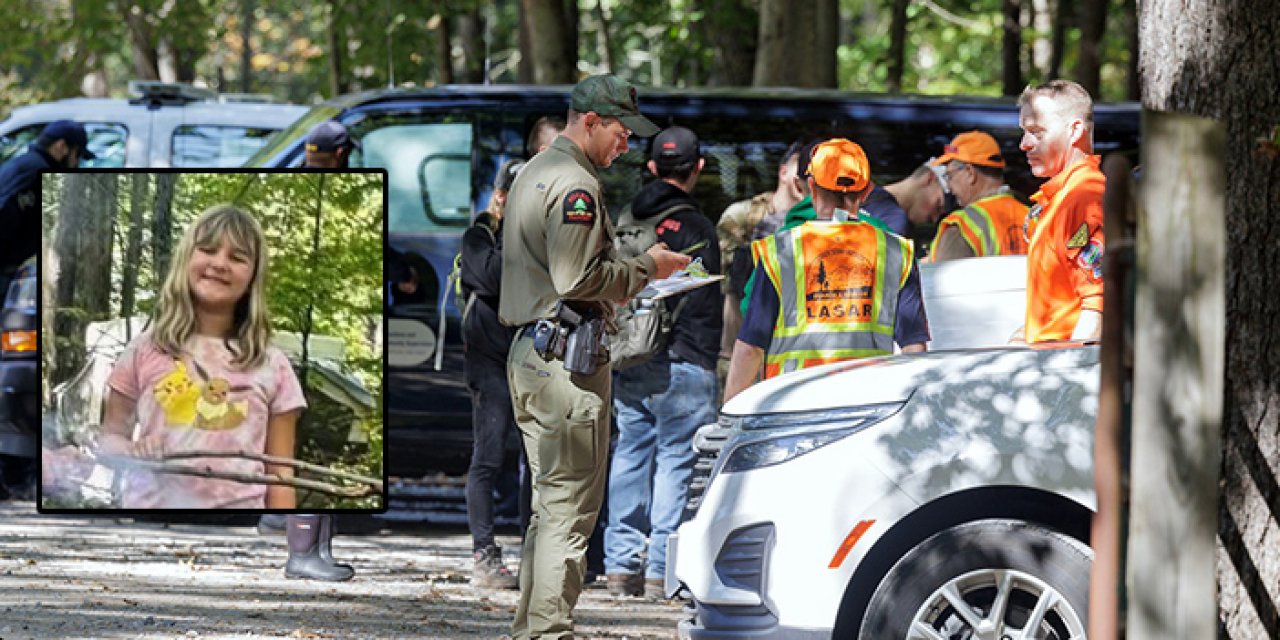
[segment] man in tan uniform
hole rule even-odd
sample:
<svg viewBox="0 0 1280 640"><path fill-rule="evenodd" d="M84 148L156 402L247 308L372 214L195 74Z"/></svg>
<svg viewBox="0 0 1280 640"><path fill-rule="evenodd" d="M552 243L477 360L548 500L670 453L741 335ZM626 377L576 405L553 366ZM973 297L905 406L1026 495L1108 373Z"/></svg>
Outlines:
<svg viewBox="0 0 1280 640"><path fill-rule="evenodd" d="M596 167L606 168L628 148L629 135L653 136L659 129L638 112L635 88L610 74L584 78L572 91L567 127L546 151L532 158L510 188L504 238L502 291L499 313L502 323L519 328L508 358L507 370L516 420L523 437L533 477L532 515L526 535L519 574L521 593L511 631L515 638L572 638L572 612L583 586L586 547L603 500L610 429L611 373L606 350L591 373L569 373L566 363L535 350L534 334L556 319L558 302L585 318L601 318L611 326L613 304L636 295L650 280L664 278L688 263L689 257L656 245L638 257L620 261L614 254L613 229L604 206Z"/></svg>

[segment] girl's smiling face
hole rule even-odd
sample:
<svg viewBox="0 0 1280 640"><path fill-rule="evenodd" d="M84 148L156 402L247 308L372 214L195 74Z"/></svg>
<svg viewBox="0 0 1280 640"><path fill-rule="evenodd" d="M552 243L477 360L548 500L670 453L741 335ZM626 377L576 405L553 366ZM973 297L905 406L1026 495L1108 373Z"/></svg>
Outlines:
<svg viewBox="0 0 1280 640"><path fill-rule="evenodd" d="M247 292L253 276L254 256L247 250L234 245L224 236L215 243L197 244L191 257L188 270L189 283L193 298L198 307L208 310L231 311Z"/></svg>

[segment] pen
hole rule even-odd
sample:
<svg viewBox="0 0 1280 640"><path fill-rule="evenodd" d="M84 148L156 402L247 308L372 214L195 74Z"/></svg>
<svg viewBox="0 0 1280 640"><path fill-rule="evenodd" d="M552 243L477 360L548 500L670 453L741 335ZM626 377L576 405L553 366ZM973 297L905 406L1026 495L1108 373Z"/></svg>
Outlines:
<svg viewBox="0 0 1280 640"><path fill-rule="evenodd" d="M696 243L679 251L679 253L685 254L687 255L704 247L707 245L707 242L704 240Z"/></svg>

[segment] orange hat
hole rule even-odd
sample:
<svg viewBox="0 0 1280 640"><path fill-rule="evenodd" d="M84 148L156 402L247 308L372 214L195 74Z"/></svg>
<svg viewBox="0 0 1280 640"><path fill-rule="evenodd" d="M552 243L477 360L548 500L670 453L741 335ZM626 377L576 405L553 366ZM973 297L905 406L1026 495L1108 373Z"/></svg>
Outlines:
<svg viewBox="0 0 1280 640"><path fill-rule="evenodd" d="M944 154L932 162L933 165L943 165L955 159L970 164L998 168L1002 168L1006 166L997 141L990 135L984 132L975 130L959 134L949 144L944 147Z"/></svg>
<svg viewBox="0 0 1280 640"><path fill-rule="evenodd" d="M813 148L809 165L809 173L818 185L830 191L845 192L858 192L864 190L869 184L869 162L863 150L858 144L843 138L836 138L820 143Z"/></svg>

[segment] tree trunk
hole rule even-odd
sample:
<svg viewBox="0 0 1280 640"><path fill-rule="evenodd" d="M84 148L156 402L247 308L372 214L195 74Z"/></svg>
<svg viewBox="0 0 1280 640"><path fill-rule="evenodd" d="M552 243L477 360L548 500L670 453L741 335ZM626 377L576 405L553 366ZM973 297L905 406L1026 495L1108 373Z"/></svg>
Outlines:
<svg viewBox="0 0 1280 640"><path fill-rule="evenodd" d="M890 28L890 43L887 62L886 90L890 93L900 93L902 89L902 84L905 62L905 43L907 32L907 10L910 0L893 0Z"/></svg>
<svg viewBox="0 0 1280 640"><path fill-rule="evenodd" d="M1102 41L1105 31L1107 8L1107 0L1084 0L1081 5L1082 9L1082 20L1076 74L1078 82L1098 101L1101 97L1100 74Z"/></svg>
<svg viewBox="0 0 1280 640"><path fill-rule="evenodd" d="M1223 0L1146 0L1139 15L1143 103L1146 108L1187 113L1216 119L1225 125L1225 239L1225 366L1218 512L1208 511L1202 501L1179 500L1164 509L1195 509L1188 517L1217 523L1218 544L1216 569L1219 589L1218 610L1141 609L1135 601L1130 618L1145 615L1175 617L1179 625L1197 624L1182 637L1273 638L1280 625L1280 555L1275 552L1280 529L1280 436L1280 340L1275 339L1275 319L1280 316L1280 297L1276 296L1275 264L1280 264L1280 196L1280 160L1260 148L1259 137L1271 137L1280 120L1280 95L1265 88L1280 86L1280 66L1276 65L1275 34L1280 32L1280 3L1248 3ZM1189 198L1209 185L1213 174L1198 166L1166 187ZM1200 215L1218 216L1201 209L1187 235L1173 241L1186 244L1205 231ZM1179 455L1198 457L1203 453L1187 449L1189 443L1177 442ZM1153 254L1166 253L1168 246L1151 247ZM1203 395L1201 389L1187 388L1192 395ZM1210 585L1208 574L1197 577Z"/></svg>
<svg viewBox="0 0 1280 640"><path fill-rule="evenodd" d="M124 259L122 267L121 304L121 317L127 321L134 315L138 274L142 250L142 234L144 222L144 213L148 191L148 173L132 173L131 180L129 222L126 232ZM126 324L130 339L132 332L132 327Z"/></svg>
<svg viewBox="0 0 1280 640"><path fill-rule="evenodd" d="M580 31L580 14L578 6L578 0L561 0L561 14L566 26L565 37L560 40L563 52L562 54L568 68L567 82L576 83L578 79L578 72L577 67L579 59L578 51L579 47L578 35Z"/></svg>
<svg viewBox="0 0 1280 640"><path fill-rule="evenodd" d="M525 63L528 62L529 82L536 84L571 84L576 82L576 48L577 44L576 11L566 12L564 0L520 0L521 20L521 81L525 82ZM574 54L571 58L569 53L571 46Z"/></svg>
<svg viewBox="0 0 1280 640"><path fill-rule="evenodd" d="M1045 79L1050 80L1060 78L1066 45L1066 31L1073 16L1072 8L1074 4L1069 0L1055 0L1055 18L1052 22L1051 52L1048 73Z"/></svg>
<svg viewBox="0 0 1280 640"><path fill-rule="evenodd" d="M345 85L342 76L342 61L345 55L344 46L340 31L340 15L343 10L341 0L329 0L326 13L325 30L328 63L330 98L343 94Z"/></svg>
<svg viewBox="0 0 1280 640"><path fill-rule="evenodd" d="M156 191L152 222L152 245L153 271L157 280L156 287L158 291L167 272L171 254L172 238L172 229L171 206L178 176L172 173L158 173L156 177Z"/></svg>
<svg viewBox="0 0 1280 640"><path fill-rule="evenodd" d="M251 79L252 73L251 61L253 54L250 41L253 30L254 14L254 7L253 0L239 0L241 9L240 22L242 43L240 61L240 92L250 94L252 85Z"/></svg>
<svg viewBox="0 0 1280 640"><path fill-rule="evenodd" d="M596 0L593 12L599 25L597 44L599 54L606 72L613 73L616 69L612 52L612 47L609 32L609 22L603 8L603 0Z"/></svg>
<svg viewBox="0 0 1280 640"><path fill-rule="evenodd" d="M147 11L140 7L137 2L131 2L123 6L124 19L129 35L132 52L135 79L142 80L160 80L158 51Z"/></svg>
<svg viewBox="0 0 1280 640"><path fill-rule="evenodd" d="M837 88L837 49L839 42L839 4L837 0L815 0L817 14L815 19L813 45L813 60L815 76L813 86L831 88Z"/></svg>
<svg viewBox="0 0 1280 640"><path fill-rule="evenodd" d="M478 84L484 81L486 49L486 38L484 18L478 7L473 7L458 16L457 23L459 40L462 47L461 74L461 82Z"/></svg>
<svg viewBox="0 0 1280 640"><path fill-rule="evenodd" d="M437 1L436 6L438 20L435 32L435 47L437 72L436 76L437 84L454 84L452 53L452 38L449 11L447 3Z"/></svg>
<svg viewBox="0 0 1280 640"><path fill-rule="evenodd" d="M702 23L707 35L707 40L713 47L713 63L707 83L711 86L749 86L752 81L753 70L756 63L756 42L759 29L759 14L755 4L749 0L702 0L701 5L704 17Z"/></svg>
<svg viewBox="0 0 1280 640"><path fill-rule="evenodd" d="M1107 250L1104 257L1104 315L1102 321L1098 410L1095 429L1094 456L1094 473L1097 507L1091 528L1090 543L1095 555L1090 578L1088 636L1095 638L1115 638L1119 627L1117 587L1123 584L1121 566L1125 505L1125 466L1122 461L1130 440L1126 429L1129 404L1126 393L1132 382L1133 345L1125 325L1134 307L1134 234L1137 215L1130 160L1119 154L1111 154L1101 164L1106 179L1104 224L1107 235Z"/></svg>
<svg viewBox="0 0 1280 640"><path fill-rule="evenodd" d="M64 339L63 348L59 349L51 381L55 385L73 376L85 363L84 331L89 322L103 320L110 316L112 238L117 204L116 198L118 174L73 173L66 176L63 197L53 243L58 256L59 274L55 297L55 334Z"/></svg>
<svg viewBox="0 0 1280 640"><path fill-rule="evenodd" d="M819 2L790 3L785 0L761 0L760 9L758 46L752 84L760 86L833 87L836 29L831 14L836 6L827 0ZM826 20L833 24L820 26Z"/></svg>
<svg viewBox="0 0 1280 640"><path fill-rule="evenodd" d="M1006 96L1016 96L1024 89L1024 83L1021 64L1022 44L1021 19L1021 0L1003 0L1002 81L1002 94Z"/></svg>
<svg viewBox="0 0 1280 640"><path fill-rule="evenodd" d="M1131 101L1139 101L1141 97L1141 73L1139 68L1140 48L1138 37L1138 25L1137 4L1136 0L1123 0L1123 20L1128 56L1128 61L1126 67L1126 90L1125 99Z"/></svg>
<svg viewBox="0 0 1280 640"><path fill-rule="evenodd" d="M1029 12L1027 23L1035 34L1031 47L1031 62L1032 68L1039 72L1040 78L1048 78L1053 47L1051 42L1052 38L1051 34L1054 30L1053 19L1055 4L1048 0L1031 0L1027 5Z"/></svg>
<svg viewBox="0 0 1280 640"><path fill-rule="evenodd" d="M518 34L519 62L517 66L517 81L522 84L532 84L534 80L534 65L531 52L533 37L531 33L531 18L524 6L525 0L519 0L518 12Z"/></svg>

